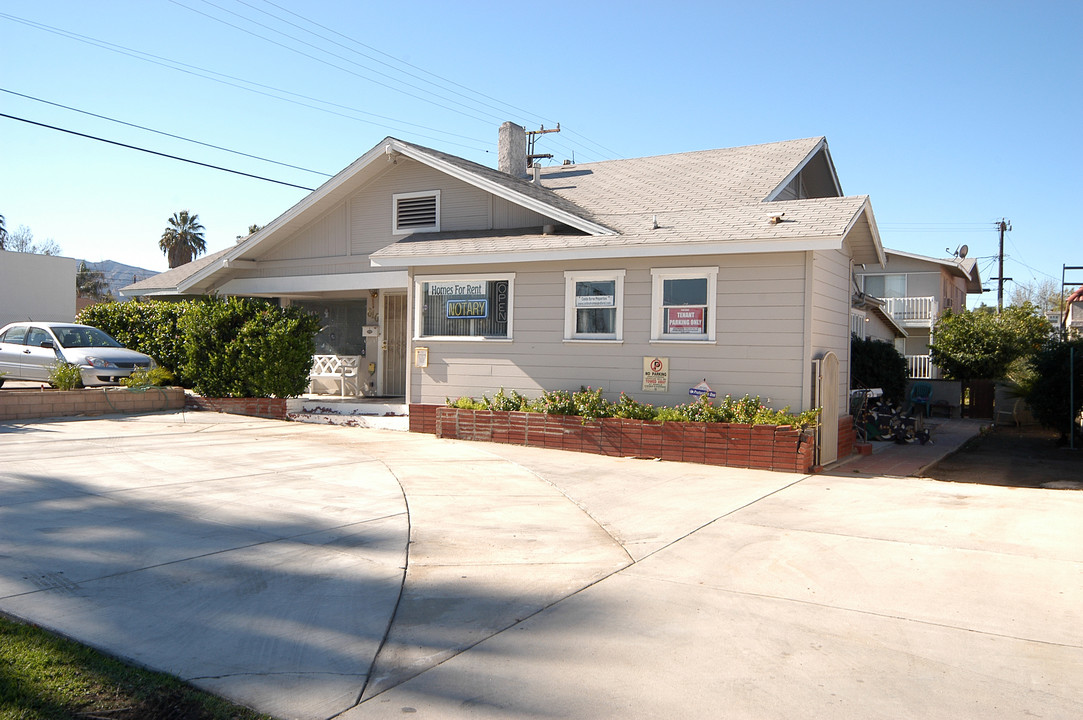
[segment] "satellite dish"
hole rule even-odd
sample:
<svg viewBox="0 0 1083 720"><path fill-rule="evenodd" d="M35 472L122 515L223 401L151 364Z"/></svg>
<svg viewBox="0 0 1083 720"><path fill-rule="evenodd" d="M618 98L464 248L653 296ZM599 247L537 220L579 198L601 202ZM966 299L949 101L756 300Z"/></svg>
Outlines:
<svg viewBox="0 0 1083 720"><path fill-rule="evenodd" d="M958 251L958 255L960 259L966 258L969 250L967 245L963 244Z"/></svg>

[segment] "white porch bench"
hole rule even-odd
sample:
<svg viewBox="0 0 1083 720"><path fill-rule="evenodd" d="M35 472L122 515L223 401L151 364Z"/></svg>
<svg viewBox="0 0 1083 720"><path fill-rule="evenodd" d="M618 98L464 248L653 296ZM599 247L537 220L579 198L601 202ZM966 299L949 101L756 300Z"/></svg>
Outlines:
<svg viewBox="0 0 1083 720"><path fill-rule="evenodd" d="M352 391L352 395L360 394L359 373L362 356L328 355L314 355L312 369L309 374L309 393L314 393L314 381L318 379L334 379L340 386L340 397L345 397L348 386Z"/></svg>

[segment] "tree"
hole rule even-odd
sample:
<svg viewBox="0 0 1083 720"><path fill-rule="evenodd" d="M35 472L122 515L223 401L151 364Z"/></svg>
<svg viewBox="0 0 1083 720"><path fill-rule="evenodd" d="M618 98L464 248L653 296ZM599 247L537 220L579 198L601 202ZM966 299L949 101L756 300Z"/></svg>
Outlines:
<svg viewBox="0 0 1083 720"><path fill-rule="evenodd" d="M6 249L5 248L6 241L8 236L5 219L3 215L0 215L0 250Z"/></svg>
<svg viewBox="0 0 1083 720"><path fill-rule="evenodd" d="M938 320L934 328L930 352L933 362L950 378L961 380L1000 379L1006 376L1011 365L1021 358L1029 357L1038 351L1050 335L1051 329L1049 321L1038 313L1038 309L1026 301L1022 306L1010 306L997 313L991 308L985 307L955 313L947 310Z"/></svg>
<svg viewBox="0 0 1083 720"><path fill-rule="evenodd" d="M236 242L239 243L245 240L250 236L255 233L261 230L264 227L256 223L249 226L247 235L236 236Z"/></svg>
<svg viewBox="0 0 1083 720"><path fill-rule="evenodd" d="M190 215L188 210L175 213L168 221L168 225L163 233L159 243L159 247L167 257L169 267L174 268L188 263L207 249L203 233L205 228L199 223L197 214Z"/></svg>
<svg viewBox="0 0 1083 720"><path fill-rule="evenodd" d="M81 261L76 276L76 285L77 291L80 296L91 298L96 301L106 300L112 297L102 271L98 270L88 270L85 261Z"/></svg>
<svg viewBox="0 0 1083 720"><path fill-rule="evenodd" d="M32 231L26 225L20 225L14 233L8 233L5 228L3 235L3 242L0 247L8 251L47 255L58 255L62 252L60 247L52 238L40 243L35 243Z"/></svg>
<svg viewBox="0 0 1083 720"><path fill-rule="evenodd" d="M1070 432L1079 433L1079 427L1072 418L1078 418L1083 406L1083 340L1078 339L1070 341L1050 340L1031 360L1034 377L1026 395L1027 403L1037 420L1043 425L1060 431L1063 438L1067 438ZM1074 406L1068 405L1074 399ZM1072 385L1074 375L1074 393Z"/></svg>
<svg viewBox="0 0 1083 720"><path fill-rule="evenodd" d="M875 339L861 339L854 335L851 339L851 388L882 388L886 400L892 403L898 403L904 401L908 375L908 365L905 357L890 343Z"/></svg>
<svg viewBox="0 0 1083 720"><path fill-rule="evenodd" d="M1063 311L1063 301L1075 289L1066 287L1062 289L1061 284L1054 279L1048 278L1030 283L1015 284L1009 299L1010 304L1014 306L1021 306L1028 302L1035 306L1043 313L1058 313Z"/></svg>

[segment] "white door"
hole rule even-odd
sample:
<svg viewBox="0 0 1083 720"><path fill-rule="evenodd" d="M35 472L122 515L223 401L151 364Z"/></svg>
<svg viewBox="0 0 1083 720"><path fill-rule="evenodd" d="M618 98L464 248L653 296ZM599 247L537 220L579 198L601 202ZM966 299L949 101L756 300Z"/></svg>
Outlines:
<svg viewBox="0 0 1083 720"><path fill-rule="evenodd" d="M821 405L821 426L819 434L819 465L825 465L835 462L838 458L839 394L839 361L834 352L828 352L820 359L820 371L818 381L819 390L817 395Z"/></svg>

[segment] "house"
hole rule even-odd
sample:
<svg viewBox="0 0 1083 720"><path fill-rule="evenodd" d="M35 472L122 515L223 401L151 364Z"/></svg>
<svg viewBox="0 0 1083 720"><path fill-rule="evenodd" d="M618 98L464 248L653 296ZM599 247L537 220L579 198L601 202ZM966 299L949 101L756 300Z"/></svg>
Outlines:
<svg viewBox="0 0 1083 720"><path fill-rule="evenodd" d="M0 327L15 321L36 320L47 321L73 321L76 311L76 276L78 260L66 257L0 250Z"/></svg>
<svg viewBox="0 0 1083 720"><path fill-rule="evenodd" d="M1064 309L1054 324L1062 329L1069 338L1078 338L1083 332L1083 288L1077 288L1066 297Z"/></svg>
<svg viewBox="0 0 1083 720"><path fill-rule="evenodd" d="M885 259L868 196L844 196L824 137L597 163L528 168L525 129L507 122L500 129L498 169L389 137L267 226L228 251L125 288L125 295L179 296L209 293L268 297L310 308L326 320L318 351L366 357L362 381L367 395L405 396L410 403L442 404L447 397L491 395L502 387L535 396L546 390L600 387L613 398L623 391L652 404L688 403L691 389L703 383L719 394L759 395L778 407L825 407L822 461L834 460L836 428L846 425L850 335L851 280L854 265L879 266Z"/></svg>
<svg viewBox="0 0 1083 720"><path fill-rule="evenodd" d="M981 282L975 260L963 257L941 259L885 248L886 263L882 266L856 267L855 272L860 293L884 301L883 310L906 334L894 338L896 348L906 357L912 379L940 379L940 372L931 361L929 349L933 327L943 310L961 311L966 309L966 295L982 293ZM873 336L887 340L885 333Z"/></svg>

